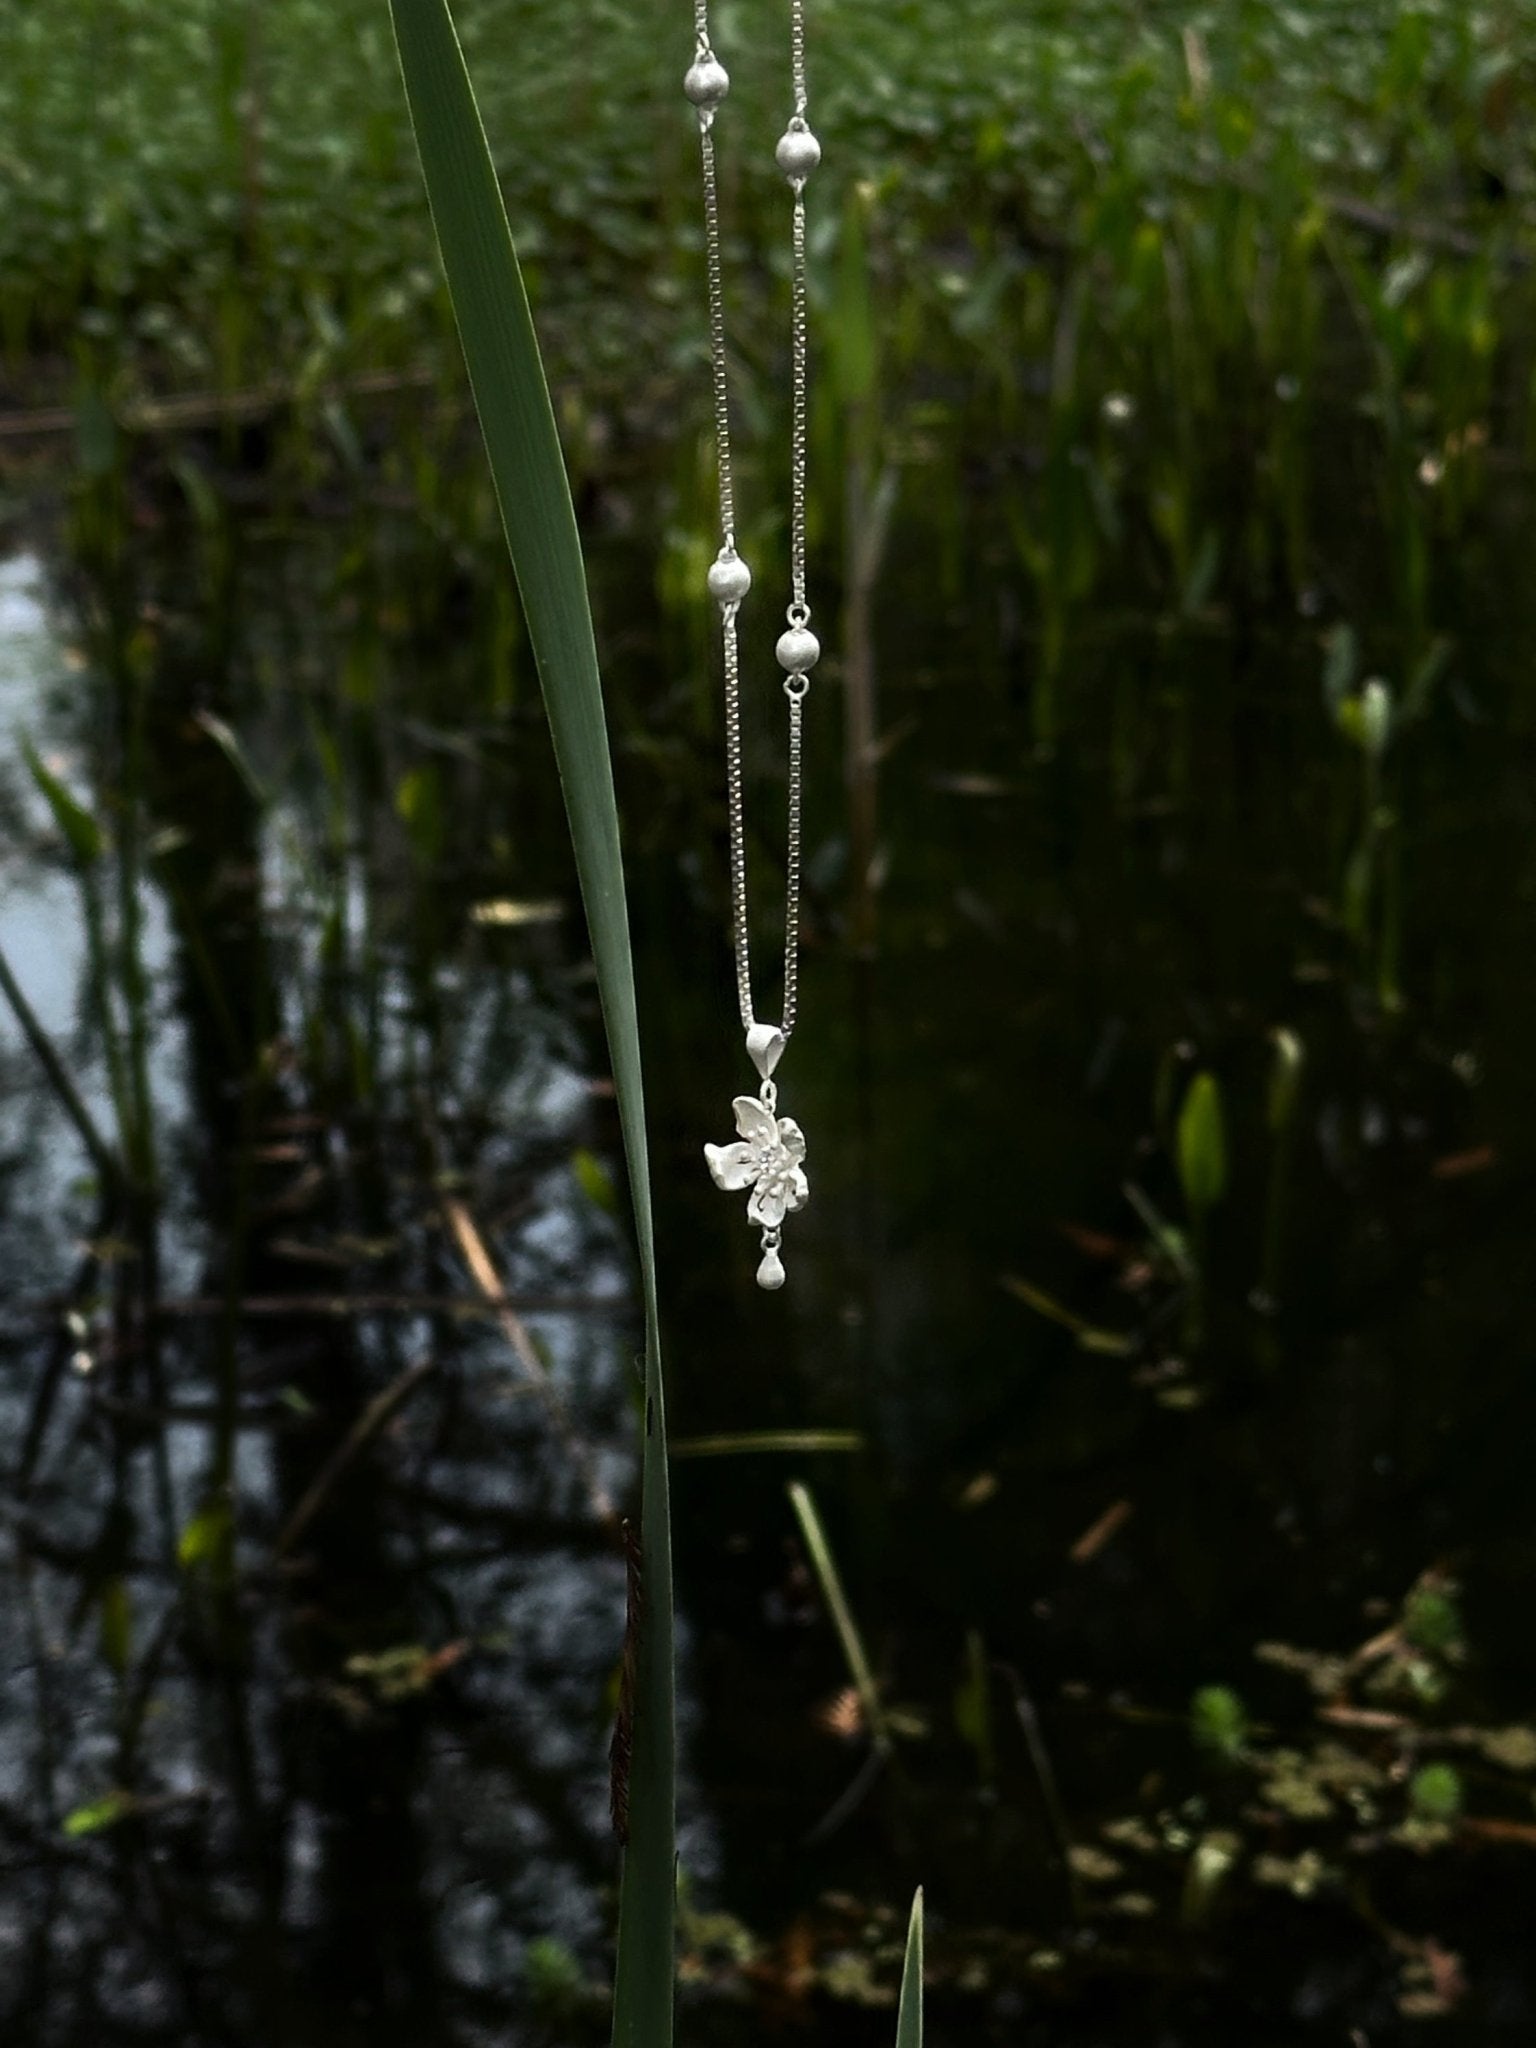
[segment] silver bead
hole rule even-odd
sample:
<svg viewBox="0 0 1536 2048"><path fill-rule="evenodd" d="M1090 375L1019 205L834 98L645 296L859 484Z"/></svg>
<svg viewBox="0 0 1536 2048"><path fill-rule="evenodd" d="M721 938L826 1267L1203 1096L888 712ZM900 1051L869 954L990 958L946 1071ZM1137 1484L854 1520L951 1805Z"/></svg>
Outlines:
<svg viewBox="0 0 1536 2048"><path fill-rule="evenodd" d="M791 126L778 141L775 153L776 161L781 171L792 184L801 184L821 162L821 147L813 132L806 126L797 127Z"/></svg>
<svg viewBox="0 0 1536 2048"><path fill-rule="evenodd" d="M684 90L689 101L700 110L712 111L726 99L730 85L729 76L724 66L713 55L697 59L685 75Z"/></svg>
<svg viewBox="0 0 1536 2048"><path fill-rule="evenodd" d="M778 639L776 651L779 664L789 675L802 675L815 667L820 655L820 645L815 635L804 627L791 627Z"/></svg>
<svg viewBox="0 0 1536 2048"><path fill-rule="evenodd" d="M740 603L748 594L752 581L751 571L746 561L733 551L723 550L708 570L707 581L710 594L722 607Z"/></svg>

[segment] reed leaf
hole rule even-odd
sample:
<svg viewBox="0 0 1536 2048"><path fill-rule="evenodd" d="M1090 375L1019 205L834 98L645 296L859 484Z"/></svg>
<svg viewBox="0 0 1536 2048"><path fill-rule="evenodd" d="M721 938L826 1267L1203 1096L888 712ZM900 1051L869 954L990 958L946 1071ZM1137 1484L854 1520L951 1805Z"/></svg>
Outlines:
<svg viewBox="0 0 1536 2048"><path fill-rule="evenodd" d="M920 1886L915 1894L911 1910L898 2013L896 2048L922 2048L923 2036L924 1907L923 1892Z"/></svg>
<svg viewBox="0 0 1536 2048"><path fill-rule="evenodd" d="M637 1235L646 1321L642 1541L643 1615L637 1647L628 1806L629 1840L623 1861L614 2007L615 2048L668 2048L672 2038L675 1919L675 1763L671 1549L664 1406L658 1334L654 1244L634 982L615 794L586 580L566 470L522 276L472 88L446 0L391 0L396 39L432 214L552 732L591 939L619 1107Z"/></svg>

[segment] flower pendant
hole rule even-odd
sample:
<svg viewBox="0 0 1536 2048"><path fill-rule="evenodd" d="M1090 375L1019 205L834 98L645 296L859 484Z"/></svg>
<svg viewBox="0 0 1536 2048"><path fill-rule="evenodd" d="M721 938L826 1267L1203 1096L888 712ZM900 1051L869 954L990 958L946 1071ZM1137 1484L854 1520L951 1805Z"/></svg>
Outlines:
<svg viewBox="0 0 1536 2048"><path fill-rule="evenodd" d="M733 1104L739 1141L725 1146L705 1145L708 1168L717 1186L730 1193L750 1189L748 1219L763 1230L763 1257L757 1273L758 1285L770 1291L783 1286L786 1275L779 1253L784 1218L804 1207L810 1190L803 1166L806 1148L803 1132L793 1119L776 1116L772 1081L764 1080L763 1099L738 1095Z"/></svg>

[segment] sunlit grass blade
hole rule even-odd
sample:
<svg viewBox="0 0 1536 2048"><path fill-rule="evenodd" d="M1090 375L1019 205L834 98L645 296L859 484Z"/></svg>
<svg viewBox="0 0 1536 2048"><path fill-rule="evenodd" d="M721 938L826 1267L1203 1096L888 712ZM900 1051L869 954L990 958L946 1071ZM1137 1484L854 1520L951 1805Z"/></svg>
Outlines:
<svg viewBox="0 0 1536 2048"><path fill-rule="evenodd" d="M899 2003L896 2048L922 2048L923 2033L924 1909L923 1891L920 1886L913 1897Z"/></svg>
<svg viewBox="0 0 1536 2048"><path fill-rule="evenodd" d="M851 1609L818 1510L808 1488L798 1481L789 1484L788 1492L810 1560L836 1631L874 1748L882 1757L890 1752L891 1740L888 1719L861 1635Z"/></svg>
<svg viewBox="0 0 1536 2048"><path fill-rule="evenodd" d="M396 37L432 213L550 722L590 933L618 1098L635 1218L647 1323L642 1518L644 1621L638 1642L629 1795L629 1843L622 1878L613 2032L618 2048L666 2048L672 2037L675 1807L672 1581L664 1410L657 1327L654 1245L633 973L611 761L580 542L549 394L518 262L468 74L445 0L391 0Z"/></svg>
<svg viewBox="0 0 1536 2048"><path fill-rule="evenodd" d="M836 1430L738 1431L697 1438L671 1439L671 1459L727 1457L752 1455L856 1454L864 1449L865 1439L861 1432Z"/></svg>

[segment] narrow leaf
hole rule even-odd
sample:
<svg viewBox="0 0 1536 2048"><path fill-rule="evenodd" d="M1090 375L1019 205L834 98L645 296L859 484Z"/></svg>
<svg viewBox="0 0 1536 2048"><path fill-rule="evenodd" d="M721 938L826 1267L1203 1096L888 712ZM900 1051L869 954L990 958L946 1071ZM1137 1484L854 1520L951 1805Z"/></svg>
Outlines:
<svg viewBox="0 0 1536 2048"><path fill-rule="evenodd" d="M130 1794L121 1790L111 1790L100 1799L73 1809L63 1820L62 1829L67 1838L76 1839L100 1832L116 1825L134 1812L135 1802Z"/></svg>
<svg viewBox="0 0 1536 2048"><path fill-rule="evenodd" d="M54 775L29 741L24 746L25 757L34 781L49 806L54 822L80 866L90 866L102 856L105 844L105 835L97 819L74 796L60 778Z"/></svg>
<svg viewBox="0 0 1536 2048"><path fill-rule="evenodd" d="M612 1179L605 1164L586 1148L578 1147L573 1155L572 1164L576 1178L585 1196L599 1209L610 1212L615 1211L618 1205Z"/></svg>
<svg viewBox="0 0 1536 2048"><path fill-rule="evenodd" d="M104 1185L114 1189L121 1188L126 1178L121 1162L101 1134L62 1059L41 1024L2 951L0 954L0 994L10 1007L23 1034L80 1137Z"/></svg>
<svg viewBox="0 0 1536 2048"><path fill-rule="evenodd" d="M862 404L872 397L877 379L877 339L870 284L866 224L871 204L869 192L856 186L849 193L843 216L838 285L833 311L830 360L839 400L846 406Z"/></svg>
<svg viewBox="0 0 1536 2048"><path fill-rule="evenodd" d="M1323 684L1325 700L1335 717L1354 689L1359 663L1358 640L1353 628L1342 622L1327 635Z"/></svg>
<svg viewBox="0 0 1536 2048"><path fill-rule="evenodd" d="M1409 681L1398 716L1400 723L1407 723L1423 717L1429 709L1436 689L1450 664L1454 645L1443 637L1435 640L1415 668Z"/></svg>
<svg viewBox="0 0 1536 2048"><path fill-rule="evenodd" d="M1029 1280L1006 1274L1001 1281L1004 1288L1041 1316L1068 1330L1076 1339L1081 1349L1097 1355L1122 1357L1129 1356L1135 1348L1135 1340L1128 1336L1094 1326Z"/></svg>
<svg viewBox="0 0 1536 2048"><path fill-rule="evenodd" d="M991 1709L991 1674L981 1633L973 1629L967 1632L965 1667L954 1697L954 1714L957 1731L973 1750L983 1784L989 1787L995 1782L996 1758Z"/></svg>
<svg viewBox="0 0 1536 2048"><path fill-rule="evenodd" d="M865 1647L850 1606L818 1510L808 1488L798 1481L789 1483L788 1493L816 1576L829 1611L875 1747L883 1754L890 1748L889 1724Z"/></svg>
<svg viewBox="0 0 1536 2048"><path fill-rule="evenodd" d="M205 710L195 714L195 721L219 748L240 779L253 803L261 809L269 804L269 793L254 768L240 740L228 723L211 712Z"/></svg>
<svg viewBox="0 0 1536 2048"><path fill-rule="evenodd" d="M1299 1036L1288 1027L1278 1026L1269 1035L1275 1051L1268 1092L1267 1114L1270 1131L1278 1135L1289 1129L1297 1108L1305 1062L1305 1048Z"/></svg>
<svg viewBox="0 0 1536 2048"><path fill-rule="evenodd" d="M1219 1083L1211 1073L1201 1072L1191 1084L1180 1113L1177 1138L1179 1176L1185 1200L1191 1214L1198 1219L1219 1203L1225 1193L1227 1173L1225 1123Z"/></svg>
<svg viewBox="0 0 1536 2048"><path fill-rule="evenodd" d="M675 1901L675 1763L671 1546L663 1391L658 1336L654 1245L633 970L609 746L580 544L551 402L505 210L457 36L445 0L392 0L393 24L431 208L553 738L593 950L624 1138L646 1316L642 1532L644 1618L638 1640L629 1798L629 1845L623 1860L613 2036L617 2048L667 2048L672 2039Z"/></svg>
<svg viewBox="0 0 1536 2048"><path fill-rule="evenodd" d="M179 1564L189 1572L210 1564L227 1551L232 1531L232 1519L228 1501L215 1501L204 1506L184 1528L178 1538L177 1555Z"/></svg>
<svg viewBox="0 0 1536 2048"><path fill-rule="evenodd" d="M1391 740L1395 719L1391 688L1380 678L1371 678L1364 685L1359 698L1359 742L1371 758L1379 762Z"/></svg>
<svg viewBox="0 0 1536 2048"><path fill-rule="evenodd" d="M923 1891L919 1886L913 1900L906 1948L897 2025L896 2048L922 2048L923 2033L924 1909Z"/></svg>
<svg viewBox="0 0 1536 2048"><path fill-rule="evenodd" d="M802 1455L820 1453L854 1454L863 1450L866 1440L861 1432L844 1430L788 1430L770 1431L728 1432L710 1436L670 1440L671 1460L763 1454Z"/></svg>

